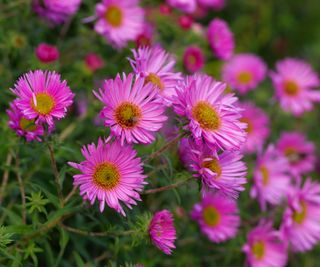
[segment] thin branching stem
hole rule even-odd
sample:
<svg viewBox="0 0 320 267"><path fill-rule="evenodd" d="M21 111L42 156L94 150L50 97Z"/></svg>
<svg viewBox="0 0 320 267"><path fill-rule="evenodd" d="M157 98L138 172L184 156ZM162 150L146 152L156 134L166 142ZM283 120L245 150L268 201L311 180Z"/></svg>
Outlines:
<svg viewBox="0 0 320 267"><path fill-rule="evenodd" d="M19 149L17 149L15 157L15 164L16 174L19 186L20 194L21 194L22 208L22 220L23 224L26 224L26 197L24 183L21 176L20 168L20 164Z"/></svg>
<svg viewBox="0 0 320 267"><path fill-rule="evenodd" d="M6 188L7 182L8 184L9 172L10 172L9 169L6 169L4 172L2 179L2 182L0 192L0 204L2 203L4 196ZM6 166L10 166L11 162L12 162L12 158L13 154L11 150L9 150L6 160L5 164Z"/></svg>

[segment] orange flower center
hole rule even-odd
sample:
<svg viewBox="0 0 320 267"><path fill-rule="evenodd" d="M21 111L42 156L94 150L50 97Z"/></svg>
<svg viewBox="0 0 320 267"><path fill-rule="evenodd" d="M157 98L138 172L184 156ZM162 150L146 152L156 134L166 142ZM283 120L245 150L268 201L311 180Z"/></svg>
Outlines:
<svg viewBox="0 0 320 267"><path fill-rule="evenodd" d="M262 182L265 187L269 182L269 170L265 167L267 166L262 165L260 168L260 170L262 177Z"/></svg>
<svg viewBox="0 0 320 267"><path fill-rule="evenodd" d="M46 93L39 93L36 95L36 99L35 102L32 98L31 103L31 105L34 110L41 115L45 115L49 114L52 110L54 108L55 104L53 97Z"/></svg>
<svg viewBox="0 0 320 267"><path fill-rule="evenodd" d="M132 103L128 102L125 102L116 108L115 113L116 122L124 128L132 128L137 125L141 116L141 112L138 106Z"/></svg>
<svg viewBox="0 0 320 267"><path fill-rule="evenodd" d="M213 227L218 225L219 224L221 220L221 216L217 209L215 207L209 206L210 207L205 207L203 210L203 219L205 223L209 226Z"/></svg>
<svg viewBox="0 0 320 267"><path fill-rule="evenodd" d="M292 218L296 223L301 224L303 223L306 218L307 214L307 206L305 202L304 201L300 201L301 210L300 212L296 211L295 210L292 216Z"/></svg>
<svg viewBox="0 0 320 267"><path fill-rule="evenodd" d="M250 72L246 71L243 71L239 73L237 77L238 82L244 85L245 85L252 81L252 74Z"/></svg>
<svg viewBox="0 0 320 267"><path fill-rule="evenodd" d="M19 125L21 129L25 131L32 132L36 130L37 128L37 127L34 122L34 120L29 120L25 118L21 118L19 122Z"/></svg>
<svg viewBox="0 0 320 267"><path fill-rule="evenodd" d="M118 7L114 5L112 5L108 7L105 14L105 18L108 23L114 27L120 27L123 21L123 14L122 10Z"/></svg>
<svg viewBox="0 0 320 267"><path fill-rule="evenodd" d="M298 91L299 91L299 87L296 82L295 82L291 80L288 80L284 82L284 92L289 96L293 96L297 95Z"/></svg>
<svg viewBox="0 0 320 267"><path fill-rule="evenodd" d="M248 118L244 118L244 117L240 119L240 121L247 124L247 128L245 129L248 134L252 133L253 131L253 126L251 122Z"/></svg>
<svg viewBox="0 0 320 267"><path fill-rule="evenodd" d="M145 84L149 83L149 82L151 83L162 91L164 90L164 85L161 80L161 78L157 75L153 73L150 73L145 79Z"/></svg>
<svg viewBox="0 0 320 267"><path fill-rule="evenodd" d="M195 55L191 54L188 56L188 60L189 64L194 65L197 63L197 59Z"/></svg>
<svg viewBox="0 0 320 267"><path fill-rule="evenodd" d="M222 169L219 163L218 159L214 158L213 159L209 161L205 161L203 164L203 167L210 169L211 171L217 174L216 178L219 178L220 174L221 176L222 170Z"/></svg>
<svg viewBox="0 0 320 267"><path fill-rule="evenodd" d="M263 241L257 241L252 245L251 250L253 254L257 260L261 260L264 257L265 253L265 245Z"/></svg>
<svg viewBox="0 0 320 267"><path fill-rule="evenodd" d="M120 174L118 169L115 165L111 163L106 162L96 166L93 176L94 183L100 187L108 190L112 189L118 185L119 183L120 178Z"/></svg>
<svg viewBox="0 0 320 267"><path fill-rule="evenodd" d="M194 106L192 110L192 114L195 119L200 125L203 129L210 130L216 130L220 127L221 123L220 117L219 116L217 112L209 103L203 101L196 103L198 104Z"/></svg>

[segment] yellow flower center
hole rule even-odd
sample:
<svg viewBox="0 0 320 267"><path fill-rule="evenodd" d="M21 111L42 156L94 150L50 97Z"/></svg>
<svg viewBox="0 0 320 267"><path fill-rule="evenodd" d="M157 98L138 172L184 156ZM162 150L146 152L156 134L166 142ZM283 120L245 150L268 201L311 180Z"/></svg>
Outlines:
<svg viewBox="0 0 320 267"><path fill-rule="evenodd" d="M192 110L192 114L195 119L200 125L203 129L210 130L216 130L220 127L221 123L220 117L219 116L217 112L209 103L203 101L196 103L198 104L194 106Z"/></svg>
<svg viewBox="0 0 320 267"><path fill-rule="evenodd" d="M305 202L304 201L300 201L301 210L300 212L296 211L295 210L292 216L292 218L296 223L301 224L303 223L306 218L307 214L307 206Z"/></svg>
<svg viewBox="0 0 320 267"><path fill-rule="evenodd" d="M29 120L25 118L21 118L19 122L19 125L21 129L25 131L32 132L36 130L37 128L37 127L34 122L34 120Z"/></svg>
<svg viewBox="0 0 320 267"><path fill-rule="evenodd" d="M264 257L265 253L265 245L263 241L257 241L252 245L251 250L253 254L257 260L261 260Z"/></svg>
<svg viewBox="0 0 320 267"><path fill-rule="evenodd" d="M284 91L287 95L292 96L298 95L297 94L299 90L299 87L296 82L290 80L286 80L288 81L285 81L283 87L284 85Z"/></svg>
<svg viewBox="0 0 320 267"><path fill-rule="evenodd" d="M245 85L252 81L252 74L250 72L246 71L243 71L239 73L237 77L238 82L244 85Z"/></svg>
<svg viewBox="0 0 320 267"><path fill-rule="evenodd" d="M287 147L284 152L285 155L290 163L296 163L300 161L304 156L304 154L303 153L299 154L296 150L295 148L291 147Z"/></svg>
<svg viewBox="0 0 320 267"><path fill-rule="evenodd" d="M145 84L149 83L149 82L156 86L156 87L160 89L160 91L163 91L164 89L164 85L161 80L160 77L153 73L150 73L145 79Z"/></svg>
<svg viewBox="0 0 320 267"><path fill-rule="evenodd" d="M215 207L209 206L210 207L205 207L203 210L203 219L206 224L211 227L216 226L220 223L221 217L220 213L218 211Z"/></svg>
<svg viewBox="0 0 320 267"><path fill-rule="evenodd" d="M105 18L108 23L114 27L120 27L123 21L123 15L122 10L118 7L114 5L112 5L108 7L105 14Z"/></svg>
<svg viewBox="0 0 320 267"><path fill-rule="evenodd" d="M138 106L132 103L128 102L125 102L116 108L115 113L116 122L124 128L132 128L137 125L141 116L141 112Z"/></svg>
<svg viewBox="0 0 320 267"><path fill-rule="evenodd" d="M244 118L244 117L240 119L240 121L247 124L247 128L244 130L249 134L253 132L253 125L249 119L248 118Z"/></svg>
<svg viewBox="0 0 320 267"><path fill-rule="evenodd" d="M214 158L213 159L209 161L205 161L203 164L203 167L210 169L211 171L217 174L216 178L219 178L220 174L221 176L222 170L222 169L219 163L218 159Z"/></svg>
<svg viewBox="0 0 320 267"><path fill-rule="evenodd" d="M118 169L115 165L111 163L106 162L101 164L96 167L93 176L94 183L100 187L108 190L112 189L118 185L120 178L120 174Z"/></svg>
<svg viewBox="0 0 320 267"><path fill-rule="evenodd" d="M267 167L263 165L260 167L260 171L262 176L262 182L265 187L269 182L269 172L267 168L265 168Z"/></svg>
<svg viewBox="0 0 320 267"><path fill-rule="evenodd" d="M49 94L45 93L38 93L36 96L36 100L35 102L32 98L31 103L31 105L34 110L41 115L46 115L50 113L54 107L55 105L54 99Z"/></svg>
<svg viewBox="0 0 320 267"><path fill-rule="evenodd" d="M188 57L188 60L189 64L193 65L196 64L197 60L196 56L192 54L191 53Z"/></svg>

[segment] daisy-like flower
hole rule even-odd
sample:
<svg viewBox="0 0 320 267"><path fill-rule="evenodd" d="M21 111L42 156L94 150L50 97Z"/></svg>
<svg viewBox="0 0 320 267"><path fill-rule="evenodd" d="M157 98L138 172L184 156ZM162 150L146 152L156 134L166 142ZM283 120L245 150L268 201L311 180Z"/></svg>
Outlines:
<svg viewBox="0 0 320 267"><path fill-rule="evenodd" d="M212 50L216 57L220 59L225 60L229 59L233 55L235 44L233 34L230 29L228 25L224 20L218 19L216 18L211 21L208 28L207 37Z"/></svg>
<svg viewBox="0 0 320 267"><path fill-rule="evenodd" d="M253 54L238 54L233 57L225 64L223 68L222 73L223 80L229 84L232 88L237 90L240 94L244 94L251 90L256 88L261 81L265 78L267 69L266 65L261 58Z"/></svg>
<svg viewBox="0 0 320 267"><path fill-rule="evenodd" d="M225 5L225 0L197 0L199 5L204 8L211 8L218 11L219 10L223 9Z"/></svg>
<svg viewBox="0 0 320 267"><path fill-rule="evenodd" d="M187 71L193 73L198 71L202 69L204 65L205 60L204 55L200 47L196 46L190 46L186 48L186 49L183 56L183 62L185 67Z"/></svg>
<svg viewBox="0 0 320 267"><path fill-rule="evenodd" d="M81 0L34 0L33 3L33 8L36 13L42 17L55 24L60 24L65 22L66 20L77 12L80 6L81 2Z"/></svg>
<svg viewBox="0 0 320 267"><path fill-rule="evenodd" d="M310 250L320 241L320 184L308 178L305 182L302 188L293 188L288 197L288 206L284 213L281 229L290 242L294 251L298 252L302 252Z"/></svg>
<svg viewBox="0 0 320 267"><path fill-rule="evenodd" d="M128 143L140 143L147 144L153 142L155 137L154 134L156 132L162 127L163 123L168 118L164 115L165 107L158 100L157 95L157 91L151 83L146 83L145 79L141 77L136 77L132 74L129 74L127 78L124 73L122 80L119 74L114 80L112 79L106 80L103 86L103 89L99 89L99 92L94 92L95 96L106 105L101 112L101 116L105 121L105 126L110 127L111 131L111 135L120 138L122 145L125 141Z"/></svg>
<svg viewBox="0 0 320 267"><path fill-rule="evenodd" d="M165 254L170 255L175 247L174 243L176 239L176 230L174 226L173 216L171 212L167 210L161 210L163 211L156 212L150 222L149 227L149 233L152 243L159 249L165 253Z"/></svg>
<svg viewBox="0 0 320 267"><path fill-rule="evenodd" d="M142 30L138 35L135 40L136 44L136 48L137 47L151 46L153 42L154 28L150 23L145 22Z"/></svg>
<svg viewBox="0 0 320 267"><path fill-rule="evenodd" d="M266 204L269 203L275 205L279 204L286 196L290 187L290 176L288 175L289 169L288 161L275 149L273 145L269 145L266 151L261 155L258 158L254 172L253 182L254 182L251 192L251 197L258 198L262 210L266 210Z"/></svg>
<svg viewBox="0 0 320 267"><path fill-rule="evenodd" d="M246 153L250 153L262 151L261 150L265 141L269 135L269 119L266 113L261 109L256 106L250 102L245 102L238 105L242 110L242 116L241 121L247 123L247 127L246 129L247 135L247 139L245 143L241 149Z"/></svg>
<svg viewBox="0 0 320 267"><path fill-rule="evenodd" d="M29 120L35 120L36 124L43 123L47 123L50 129L54 129L54 119L62 119L66 114L67 108L72 105L74 96L67 84L66 80L62 81L60 75L54 72L38 70L35 71L31 71L19 78L12 91L17 97L16 105L21 111L24 117Z"/></svg>
<svg viewBox="0 0 320 267"><path fill-rule="evenodd" d="M238 99L232 94L225 94L224 91L226 87L225 83L219 82L206 75L194 75L186 78L185 81L179 84L176 91L177 95L174 101L174 109L177 114L186 117L189 121L188 127L195 139L204 139L207 143L218 146L219 148L229 150L239 150L241 146L246 140L246 134L245 129L247 125L240 121L241 116L239 108L235 106Z"/></svg>
<svg viewBox="0 0 320 267"><path fill-rule="evenodd" d="M279 232L273 229L271 222L262 222L255 228L251 230L247 236L247 242L242 248L247 257L247 262L249 266L254 267L282 267L286 266L287 260L287 243Z"/></svg>
<svg viewBox="0 0 320 267"><path fill-rule="evenodd" d="M160 95L164 101L165 105L171 105L172 99L175 94L175 88L177 81L181 80L181 73L174 73L174 67L176 62L174 57L159 46L155 46L153 47L149 47L139 48L136 50L132 50L134 58L129 60L132 67L135 73L141 77L145 77L145 81L154 85L158 90Z"/></svg>
<svg viewBox="0 0 320 267"><path fill-rule="evenodd" d="M166 0L167 4L172 7L180 10L187 13L191 13L195 12L197 5L196 0Z"/></svg>
<svg viewBox="0 0 320 267"><path fill-rule="evenodd" d="M23 136L25 137L27 141L38 140L36 141L41 141L40 135L41 137L44 133L44 128L40 125L36 125L34 119L30 120L24 117L22 113L18 108L16 104L16 100L10 103L10 109L6 110L9 117L9 121L8 123L9 127L15 131L19 136Z"/></svg>
<svg viewBox="0 0 320 267"><path fill-rule="evenodd" d="M103 0L102 2L96 5L96 13L98 17L98 21L95 25L95 31L105 37L111 45L115 46L117 48L122 48L126 46L129 41L134 41L138 36L141 32L144 26L144 11L139 5L139 0Z"/></svg>
<svg viewBox="0 0 320 267"><path fill-rule="evenodd" d="M240 218L238 214L238 210L236 202L232 199L226 198L218 194L208 194L203 197L202 202L195 205L191 213L192 219L197 221L199 225L201 230L212 242L217 243L223 242L236 236L240 222Z"/></svg>
<svg viewBox="0 0 320 267"><path fill-rule="evenodd" d="M290 172L295 176L297 176L308 173L314 169L316 157L315 156L315 147L313 143L307 140L305 136L301 133L297 132L285 132L281 134L279 141L278 139L276 148L287 158L290 166Z"/></svg>
<svg viewBox="0 0 320 267"><path fill-rule="evenodd" d="M100 211L103 212L106 202L109 207L114 209L125 217L125 213L120 203L121 200L130 210L132 205L136 205L136 201L141 201L140 196L138 192L142 191L144 186L146 177L143 173L141 159L137 157L137 152L130 146L121 146L120 142L106 143L100 139L97 146L93 143L87 146L83 146L82 153L85 158L80 164L71 162L67 163L72 167L77 169L82 173L73 176L74 180L74 185L79 186L80 192L84 199L88 200L93 205L96 199L100 202Z"/></svg>
<svg viewBox="0 0 320 267"><path fill-rule="evenodd" d="M199 142L197 143L190 140L189 141L188 155L191 169L196 172L193 176L200 177L205 188L220 192L230 197L237 198L240 192L244 190L244 185L246 182L247 167L242 160L241 162L242 156L238 151L236 152L225 151L220 154L218 154L217 150L204 144Z"/></svg>
<svg viewBox="0 0 320 267"><path fill-rule="evenodd" d="M313 108L313 102L320 102L320 90L313 90L314 88L319 86L320 84L319 80L317 75L309 64L302 60L298 59L289 58L278 62L276 65L276 71L271 73L271 77L276 91L276 95L280 102L281 107L286 111L294 114L292 115L298 116L302 115L306 111L311 111Z"/></svg>

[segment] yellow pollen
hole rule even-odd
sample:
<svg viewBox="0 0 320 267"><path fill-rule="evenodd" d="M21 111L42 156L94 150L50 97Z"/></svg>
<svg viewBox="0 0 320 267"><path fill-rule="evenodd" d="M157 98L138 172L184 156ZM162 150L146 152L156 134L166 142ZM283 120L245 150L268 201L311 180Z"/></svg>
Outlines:
<svg viewBox="0 0 320 267"><path fill-rule="evenodd" d="M114 27L119 27L122 25L123 19L123 15L122 10L118 7L114 5L110 5L112 6L109 6L105 14L105 17L106 21Z"/></svg>
<svg viewBox="0 0 320 267"><path fill-rule="evenodd" d="M196 64L197 60L196 56L192 54L190 54L188 58L188 62L192 65Z"/></svg>
<svg viewBox="0 0 320 267"><path fill-rule="evenodd" d="M49 94L45 93L38 93L36 96L36 100L35 102L32 98L31 103L31 105L33 109L41 115L46 115L50 113L54 107L55 105L55 103L53 99Z"/></svg>
<svg viewBox="0 0 320 267"><path fill-rule="evenodd" d="M252 245L251 250L256 259L260 260L264 257L265 253L265 245L263 241L257 241Z"/></svg>
<svg viewBox="0 0 320 267"><path fill-rule="evenodd" d="M244 85L245 85L252 81L252 75L251 73L247 71L242 71L244 72L240 72L237 77L239 83L243 84Z"/></svg>
<svg viewBox="0 0 320 267"><path fill-rule="evenodd" d="M217 174L216 178L219 178L220 174L221 176L222 171L221 167L219 163L218 159L214 158L213 159L209 161L205 161L203 164L203 167L210 169L211 171Z"/></svg>
<svg viewBox="0 0 320 267"><path fill-rule="evenodd" d="M194 106L192 110L192 114L194 118L200 125L203 129L208 130L217 130L220 126L221 122L217 112L216 111L209 103L202 101L200 102L199 102Z"/></svg>
<svg viewBox="0 0 320 267"><path fill-rule="evenodd" d="M203 219L207 225L213 227L213 226L217 226L220 222L221 218L221 216L217 209L215 207L209 206L210 207L205 207L203 210Z"/></svg>
<svg viewBox="0 0 320 267"><path fill-rule="evenodd" d="M141 116L141 112L138 106L132 103L128 102L125 102L116 108L115 113L115 118L118 124L120 125L124 128L132 128L137 125Z"/></svg>
<svg viewBox="0 0 320 267"><path fill-rule="evenodd" d="M145 79L145 84L149 83L149 82L156 86L156 87L160 89L160 91L163 91L164 89L164 85L161 80L160 77L153 73L150 73Z"/></svg>
<svg viewBox="0 0 320 267"><path fill-rule="evenodd" d="M301 224L303 223L306 218L307 214L307 206L305 202L304 201L300 201L301 210L300 212L296 211L295 210L292 216L292 218L296 223Z"/></svg>
<svg viewBox="0 0 320 267"><path fill-rule="evenodd" d="M32 132L36 130L37 128L37 127L34 122L34 120L29 120L25 118L21 118L19 122L19 125L21 129L25 131Z"/></svg>
<svg viewBox="0 0 320 267"><path fill-rule="evenodd" d="M289 96L293 96L297 95L297 94L299 90L299 88L296 82L290 80L286 80L288 81L285 81L283 86L284 88L284 92Z"/></svg>
<svg viewBox="0 0 320 267"><path fill-rule="evenodd" d="M269 182L269 172L267 168L265 168L267 167L263 165L260 167L260 171L262 176L262 182L265 187Z"/></svg>
<svg viewBox="0 0 320 267"><path fill-rule="evenodd" d="M299 154L296 150L295 148L291 147L287 147L284 152L285 155L290 163L296 163L300 161L304 156L304 154L303 153Z"/></svg>
<svg viewBox="0 0 320 267"><path fill-rule="evenodd" d="M120 174L117 167L114 164L106 162L97 166L93 175L93 179L95 184L104 189L110 190L117 186L119 182L120 178Z"/></svg>
<svg viewBox="0 0 320 267"><path fill-rule="evenodd" d="M247 124L247 128L245 129L248 134L252 133L253 129L253 126L251 122L248 118L244 118L244 117L240 119L240 121Z"/></svg>

